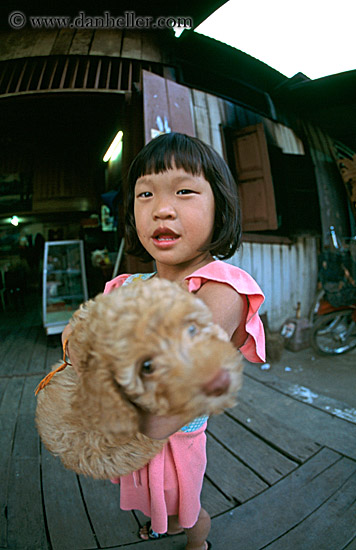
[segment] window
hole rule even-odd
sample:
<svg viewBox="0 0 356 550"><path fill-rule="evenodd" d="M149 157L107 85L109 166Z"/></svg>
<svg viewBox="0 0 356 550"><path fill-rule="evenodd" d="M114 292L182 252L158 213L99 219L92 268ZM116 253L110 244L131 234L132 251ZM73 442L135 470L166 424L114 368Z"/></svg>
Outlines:
<svg viewBox="0 0 356 550"><path fill-rule="evenodd" d="M232 139L236 174L239 187L240 197L243 216L243 231L273 230L278 228L274 191L268 152L266 140L262 123L255 126L250 126L238 131L234 132Z"/></svg>
<svg viewBox="0 0 356 550"><path fill-rule="evenodd" d="M267 121L267 139L263 123L237 130L229 129L225 133L227 144L227 154L230 165L237 179L239 188L244 232L264 232L268 235L291 237L302 234L320 233L320 210L313 164L309 155L305 153L302 142L295 135L292 130L282 125Z"/></svg>

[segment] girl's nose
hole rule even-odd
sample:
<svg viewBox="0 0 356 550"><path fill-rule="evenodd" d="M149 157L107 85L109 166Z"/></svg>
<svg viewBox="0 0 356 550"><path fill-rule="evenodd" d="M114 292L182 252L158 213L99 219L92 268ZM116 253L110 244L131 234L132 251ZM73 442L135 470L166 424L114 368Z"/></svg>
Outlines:
<svg viewBox="0 0 356 550"><path fill-rule="evenodd" d="M161 202L156 205L156 206L153 212L153 215L154 219L174 219L176 216L176 212L173 206L173 205L168 202Z"/></svg>

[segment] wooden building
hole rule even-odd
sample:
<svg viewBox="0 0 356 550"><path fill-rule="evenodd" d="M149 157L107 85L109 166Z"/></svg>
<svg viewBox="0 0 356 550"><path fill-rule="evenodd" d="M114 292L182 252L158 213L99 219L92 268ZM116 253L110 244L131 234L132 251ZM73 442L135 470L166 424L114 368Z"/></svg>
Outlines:
<svg viewBox="0 0 356 550"><path fill-rule="evenodd" d="M160 132L177 131L197 136L214 147L227 161L238 182L242 204L244 237L242 249L229 261L245 269L254 276L266 294L265 308L272 329L278 329L286 318L294 314L297 302L301 302L303 314L307 314L316 289L318 249L328 244L328 227L334 225L339 235L348 236L353 229L352 190L349 202L338 159L352 156L356 146L353 135L336 123L330 126L327 114L337 104L332 93L323 106L318 101L318 91L328 90L328 78L313 83L300 74L291 80L257 60L231 47L189 31L176 38L172 30L146 30L73 28L35 29L27 27L21 30L2 30L0 46L1 189L0 202L0 264L17 260L19 242L33 241L39 233L47 240L54 238L83 238L86 245L90 293L98 292L109 273L97 272L90 267L90 251L107 247L113 254L123 235L123 200L127 167L141 147ZM108 192L114 192L114 214L117 219L117 232L103 232L100 225L101 207ZM122 152L106 165L101 158L119 130L123 131ZM151 267L125 255L119 271L147 270ZM10 229L9 220L15 213L22 221L18 227ZM354 108L351 95L343 110ZM353 74L343 86L348 90Z"/></svg>

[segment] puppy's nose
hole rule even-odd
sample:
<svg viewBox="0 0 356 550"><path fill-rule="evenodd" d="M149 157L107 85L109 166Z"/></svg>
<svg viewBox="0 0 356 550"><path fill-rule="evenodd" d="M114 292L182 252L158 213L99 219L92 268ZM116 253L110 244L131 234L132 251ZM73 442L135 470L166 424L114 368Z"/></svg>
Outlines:
<svg viewBox="0 0 356 550"><path fill-rule="evenodd" d="M228 371L221 369L212 379L202 386L202 389L205 395L210 396L219 396L224 394L228 389L230 385L231 381L230 375Z"/></svg>

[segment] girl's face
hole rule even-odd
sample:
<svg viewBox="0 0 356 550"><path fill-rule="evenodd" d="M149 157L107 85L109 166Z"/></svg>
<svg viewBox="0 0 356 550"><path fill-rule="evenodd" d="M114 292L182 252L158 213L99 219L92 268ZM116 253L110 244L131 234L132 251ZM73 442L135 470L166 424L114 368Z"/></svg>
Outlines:
<svg viewBox="0 0 356 550"><path fill-rule="evenodd" d="M210 262L212 258L209 252L200 252L202 247L210 243L213 235L215 212L215 203L213 193L210 185L202 175L194 176L181 169L174 168L158 174L149 174L141 177L136 181L134 210L137 233L142 245L156 261L158 273L164 268L178 268L189 271L189 267L197 269Z"/></svg>

